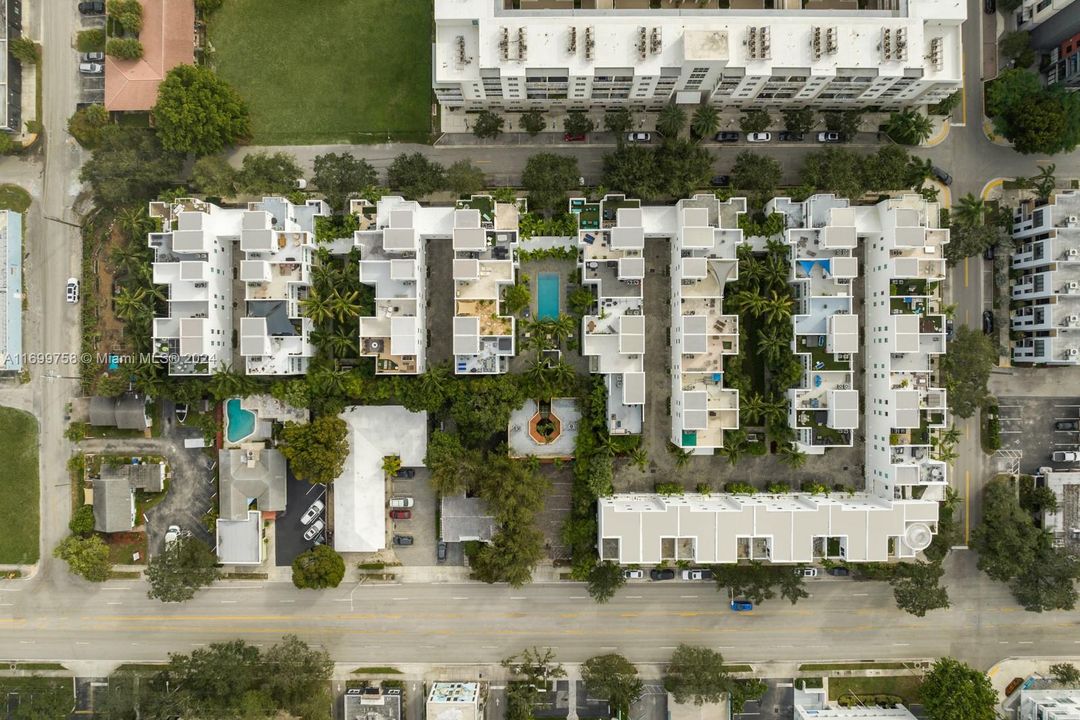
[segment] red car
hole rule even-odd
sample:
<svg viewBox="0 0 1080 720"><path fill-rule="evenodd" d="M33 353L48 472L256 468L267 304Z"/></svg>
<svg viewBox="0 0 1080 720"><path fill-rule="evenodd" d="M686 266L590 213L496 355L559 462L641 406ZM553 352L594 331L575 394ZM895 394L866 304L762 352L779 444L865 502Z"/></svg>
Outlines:
<svg viewBox="0 0 1080 720"><path fill-rule="evenodd" d="M406 520L411 519L411 510L396 509L390 511L390 517L393 519L402 520Z"/></svg>
<svg viewBox="0 0 1080 720"><path fill-rule="evenodd" d="M586 134L577 134L565 133L563 137L564 142L581 142L586 140Z"/></svg>

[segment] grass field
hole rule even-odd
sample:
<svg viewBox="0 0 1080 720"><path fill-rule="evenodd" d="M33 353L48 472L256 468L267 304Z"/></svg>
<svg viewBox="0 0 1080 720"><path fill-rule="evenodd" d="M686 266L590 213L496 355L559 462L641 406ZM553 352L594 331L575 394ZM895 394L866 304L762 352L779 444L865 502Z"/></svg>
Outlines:
<svg viewBox="0 0 1080 720"><path fill-rule="evenodd" d="M877 676L875 677L830 677L829 682L829 700L836 700L846 693L852 693L859 697L879 694L900 696L906 705L920 702L919 690L923 678L919 676Z"/></svg>
<svg viewBox="0 0 1080 720"><path fill-rule="evenodd" d="M0 408L0 457L4 457L5 469L0 474L0 529L0 563L32 563L38 560L39 509L38 429L36 420L27 413L9 408Z"/></svg>
<svg viewBox="0 0 1080 720"><path fill-rule="evenodd" d="M212 65L250 104L254 145L386 142L388 134L396 140L426 142L430 131L432 1L428 0L257 0L229 0L210 20L210 40L214 49Z"/></svg>

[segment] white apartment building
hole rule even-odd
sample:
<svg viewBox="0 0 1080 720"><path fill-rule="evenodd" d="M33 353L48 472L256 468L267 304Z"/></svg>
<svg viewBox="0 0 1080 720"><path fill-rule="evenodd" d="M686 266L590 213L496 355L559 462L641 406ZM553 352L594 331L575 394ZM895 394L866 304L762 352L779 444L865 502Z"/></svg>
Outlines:
<svg viewBox="0 0 1080 720"><path fill-rule="evenodd" d="M301 312L300 301L306 297L311 285L311 270L314 259L314 217L329 215L329 207L322 200L310 200L304 205L296 205L281 197L268 197L258 202L252 202L242 216L240 248L244 255L240 263L240 278L245 284L246 315L240 321L240 349L248 375L282 375L305 374L315 351L309 340L314 323Z"/></svg>
<svg viewBox="0 0 1080 720"><path fill-rule="evenodd" d="M180 199L171 203L150 202L149 216L161 219L163 231L149 234L148 244L154 250L153 283L166 286L168 311L164 317L155 317L153 323L153 352L167 363L170 376L208 376L229 364L232 356L232 280L232 250L241 233L243 211L224 209L198 199Z"/></svg>
<svg viewBox="0 0 1080 720"><path fill-rule="evenodd" d="M1051 533L1054 545L1058 547L1067 547L1080 550L1080 469L1057 470L1047 467L1039 468L1039 473L1046 487L1054 493L1057 507L1053 512L1043 510L1042 527Z"/></svg>
<svg viewBox="0 0 1080 720"><path fill-rule="evenodd" d="M454 207L421 207L419 203L396 196L384 196L374 206L365 200L352 199L350 211L358 217L360 229L354 233L354 244L361 249L360 282L374 287L375 315L359 319L360 356L374 357L377 375L418 374L425 372L427 339L426 312L427 297L424 240L433 236L450 237L453 228Z"/></svg>
<svg viewBox="0 0 1080 720"><path fill-rule="evenodd" d="M947 0L905 0L870 3L873 9L859 10L854 2L828 3L821 0L786 1L782 10L710 10L689 2L676 7L642 8L640 2L582 0L580 9L559 0L525 3L516 11L508 0L436 0L433 88L443 109L524 111L533 108L578 109L621 107L656 110L670 101L689 105L704 102L737 107L901 108L937 102L962 86L961 24L966 17L966 4Z"/></svg>
<svg viewBox="0 0 1080 720"><path fill-rule="evenodd" d="M823 454L828 447L853 446L853 434L859 423L859 394L854 381L853 356L859 352L859 316L855 313L852 283L858 276L858 260L853 255L857 242L855 211L846 200L829 195L816 195L801 203L795 203L783 197L767 203L766 214L777 212L784 214L787 226L786 237L791 253L791 280L795 288L797 308L792 318L793 328L792 348L803 363L802 387L789 389L789 425L796 430L795 448L807 454Z"/></svg>
<svg viewBox="0 0 1080 720"><path fill-rule="evenodd" d="M794 707L793 720L916 720L915 716L904 706L883 707L875 705L858 705L850 707L843 707L834 702L830 702L825 688L799 688L800 682L796 680L793 701Z"/></svg>
<svg viewBox="0 0 1080 720"><path fill-rule="evenodd" d="M1012 343L1013 362L1055 365L1080 365L1080 218L1080 191L1057 192L1051 202L1024 201L1014 215L1013 238L1019 244L1012 257L1012 269L1024 273L1012 283L1012 300L1024 304L1012 313L1011 330L1023 333L1023 338Z"/></svg>
<svg viewBox="0 0 1080 720"><path fill-rule="evenodd" d="M671 442L682 449L698 454L709 454L724 445L724 431L739 428L739 392L723 387L723 357L739 353L739 316L724 314L723 299L726 284L738 279L737 246L743 242L743 232L738 226L738 216L745 213L745 199L737 198L721 203L713 194L702 194L679 202L674 209L671 249L671 322L672 384L671 405L672 419Z"/></svg>
<svg viewBox="0 0 1080 720"><path fill-rule="evenodd" d="M1080 720L1080 688L1064 688L1060 689L1033 689L1021 691L1019 708L1016 714L1017 720Z"/></svg>
<svg viewBox="0 0 1080 720"><path fill-rule="evenodd" d="M475 196L457 203L453 219L453 275L455 287L455 302L453 322L453 348L455 374L500 374L508 371L510 359L515 355L515 317L502 314L501 301L502 290L516 283L519 206L514 203L497 203L489 196Z"/></svg>
<svg viewBox="0 0 1080 720"><path fill-rule="evenodd" d="M582 284L596 290L598 314L583 316L581 353L590 359L590 372L606 375L608 429L611 434L639 434L642 428L645 398L644 354L645 350L645 320L643 312L643 282L645 273L643 212L639 201L626 199L623 195L608 195L598 203L589 203L581 199L571 199L570 210L578 218L578 239Z"/></svg>
<svg viewBox="0 0 1080 720"><path fill-rule="evenodd" d="M814 261L823 255L809 255L817 238L819 249L852 249L857 241L864 248L865 376L865 491L849 496L786 494L661 496L652 494L623 494L599 499L598 535L601 559L641 565L683 560L693 563L718 563L757 560L776 562L810 562L827 558L874 562L913 557L931 543L946 482L945 464L932 457L934 436L946 422L945 390L934 387L935 357L945 349L945 323L940 311L939 283L945 278L944 246L948 241L948 231L938 227L939 207L914 194L868 206L848 208L832 197L812 197L803 208L803 232L793 232L797 252ZM687 234L683 228L673 250L672 283L686 297L686 273L676 267L686 248ZM737 273L733 235L728 276ZM838 254L842 274L854 270L842 252ZM824 269L824 265L800 266L809 276ZM840 348L848 340L838 331ZM673 434L682 426L673 420Z"/></svg>

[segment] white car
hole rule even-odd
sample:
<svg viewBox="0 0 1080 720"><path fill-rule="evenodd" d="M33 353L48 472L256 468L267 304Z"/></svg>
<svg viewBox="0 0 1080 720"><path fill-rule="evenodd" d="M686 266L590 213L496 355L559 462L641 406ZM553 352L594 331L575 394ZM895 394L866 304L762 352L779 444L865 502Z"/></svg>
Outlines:
<svg viewBox="0 0 1080 720"><path fill-rule="evenodd" d="M302 525L309 525L315 518L321 514L325 506L321 499L317 499L305 512L301 518Z"/></svg>
<svg viewBox="0 0 1080 720"><path fill-rule="evenodd" d="M66 288L66 299L68 303L77 303L79 300L80 288L80 284L77 278L72 277L67 279Z"/></svg>
<svg viewBox="0 0 1080 720"><path fill-rule="evenodd" d="M840 135L836 132L819 132L817 136L817 141L824 143L834 143L840 141Z"/></svg>
<svg viewBox="0 0 1080 720"><path fill-rule="evenodd" d="M1055 451L1052 456L1053 462L1074 462L1080 459L1080 453L1073 451Z"/></svg>
<svg viewBox="0 0 1080 720"><path fill-rule="evenodd" d="M180 527L176 525L170 525L165 535L165 546L167 550L170 547L179 539L181 531Z"/></svg>
<svg viewBox="0 0 1080 720"><path fill-rule="evenodd" d="M410 497L392 497L389 504L391 508L412 508L414 505L414 500Z"/></svg>
<svg viewBox="0 0 1080 720"><path fill-rule="evenodd" d="M751 133L747 134L747 142L769 142L771 139L771 133L767 132L759 132L757 133Z"/></svg>
<svg viewBox="0 0 1080 720"><path fill-rule="evenodd" d="M314 522L305 532L303 536L305 540L310 541L317 537L324 529L325 525L321 518Z"/></svg>
<svg viewBox="0 0 1080 720"><path fill-rule="evenodd" d="M294 187L298 190L302 190L306 189L307 185L306 179L302 178L297 178L294 182Z"/></svg>
<svg viewBox="0 0 1080 720"><path fill-rule="evenodd" d="M794 574L798 576L807 577L816 577L818 574L818 569L811 567L806 567L802 568L794 568Z"/></svg>
<svg viewBox="0 0 1080 720"><path fill-rule="evenodd" d="M103 73L103 64L92 62L79 62L79 72L83 74L96 75Z"/></svg>
<svg viewBox="0 0 1080 720"><path fill-rule="evenodd" d="M651 134L647 132L632 132L627 135L627 141L632 143L639 142L647 143L651 141Z"/></svg>
<svg viewBox="0 0 1080 720"><path fill-rule="evenodd" d="M635 570L629 569L624 571L623 576L627 579L643 579L645 575L643 570Z"/></svg>

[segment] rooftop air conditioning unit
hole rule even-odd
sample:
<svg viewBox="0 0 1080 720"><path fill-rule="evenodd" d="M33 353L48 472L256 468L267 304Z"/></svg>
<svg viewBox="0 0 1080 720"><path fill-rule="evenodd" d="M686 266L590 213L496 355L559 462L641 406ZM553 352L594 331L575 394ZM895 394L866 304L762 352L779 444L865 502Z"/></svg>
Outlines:
<svg viewBox="0 0 1080 720"><path fill-rule="evenodd" d="M1071 215L1066 218L1066 226L1075 226L1078 224L1078 220L1077 216Z"/></svg>
<svg viewBox="0 0 1080 720"><path fill-rule="evenodd" d="M1068 320L1069 324L1075 325L1080 323L1080 315L1069 315Z"/></svg>
<svg viewBox="0 0 1080 720"><path fill-rule="evenodd" d="M1080 282L1074 281L1070 281L1068 284L1068 289L1071 291L1075 291L1080 290Z"/></svg>
<svg viewBox="0 0 1080 720"><path fill-rule="evenodd" d="M1075 357L1080 356L1080 348L1072 347L1067 349L1067 357Z"/></svg>
<svg viewBox="0 0 1080 720"><path fill-rule="evenodd" d="M568 48L568 52L572 54L576 53L577 45L577 31L576 27L571 26L570 30Z"/></svg>

